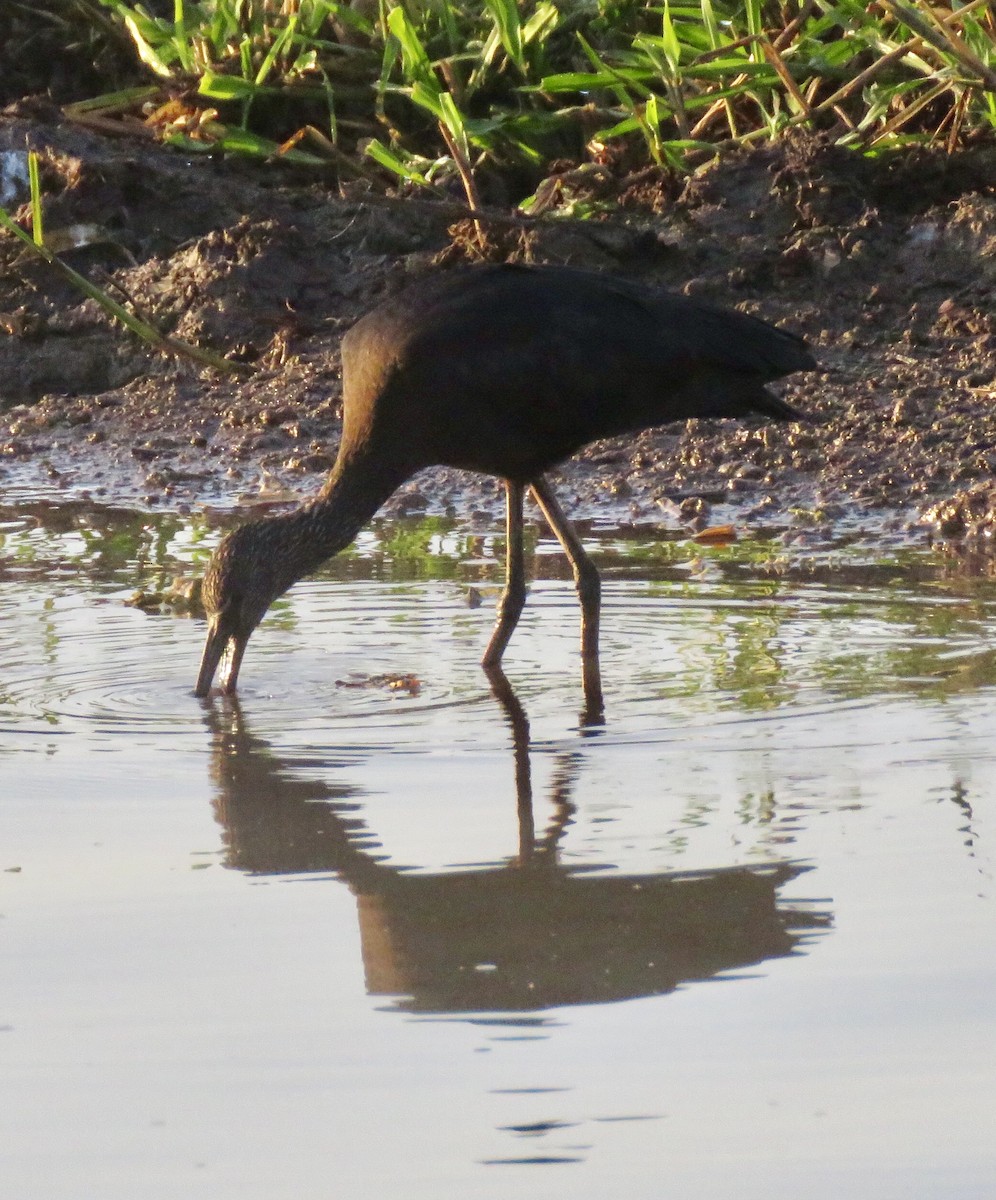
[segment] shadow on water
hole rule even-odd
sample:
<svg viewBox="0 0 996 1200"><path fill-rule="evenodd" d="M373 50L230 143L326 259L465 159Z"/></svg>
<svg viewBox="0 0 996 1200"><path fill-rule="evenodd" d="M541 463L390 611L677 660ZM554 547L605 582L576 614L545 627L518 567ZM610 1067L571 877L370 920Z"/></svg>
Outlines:
<svg viewBox="0 0 996 1200"><path fill-rule="evenodd" d="M519 845L503 864L479 869L417 874L388 865L349 788L293 776L264 740L254 735L237 700L217 700L206 706L213 741L214 810L224 832L227 866L251 874L333 873L347 884L356 900L367 991L373 995L395 997L395 1009L422 1013L521 1012L556 1006L599 1003L669 993L688 982L704 980L798 952L810 936L830 926L830 912L811 903L781 903L778 889L807 869L794 863L656 874L608 875L591 866L561 864L559 851L575 816L572 794L583 759L573 750L559 752L550 788L551 820L537 831L533 811L529 721L524 708L504 676L495 675L492 689L511 731Z"/></svg>

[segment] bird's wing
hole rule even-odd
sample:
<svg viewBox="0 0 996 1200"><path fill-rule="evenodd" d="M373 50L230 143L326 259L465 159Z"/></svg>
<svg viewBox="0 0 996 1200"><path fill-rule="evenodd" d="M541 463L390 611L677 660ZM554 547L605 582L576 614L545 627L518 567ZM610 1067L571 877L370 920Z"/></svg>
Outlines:
<svg viewBox="0 0 996 1200"><path fill-rule="evenodd" d="M492 267L426 281L368 316L346 337L356 395L378 397L373 418L387 433L405 427L413 459L461 465L525 480L594 439L694 416L740 415L751 408L765 410L763 381L813 365L799 340L755 318L594 273L565 268ZM362 384L365 361L376 365L379 376Z"/></svg>

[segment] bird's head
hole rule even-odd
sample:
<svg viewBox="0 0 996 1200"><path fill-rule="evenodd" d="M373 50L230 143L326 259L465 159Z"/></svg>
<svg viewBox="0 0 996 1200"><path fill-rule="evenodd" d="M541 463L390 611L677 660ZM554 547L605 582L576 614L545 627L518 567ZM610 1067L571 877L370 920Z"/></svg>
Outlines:
<svg viewBox="0 0 996 1200"><path fill-rule="evenodd" d="M280 545L273 535L272 522L261 521L242 526L223 539L211 559L203 580L203 598L208 620L208 631L194 693L198 697L207 696L220 663L227 659L220 685L222 693L235 693L242 658L249 638L275 599L285 590L287 585L279 581Z"/></svg>

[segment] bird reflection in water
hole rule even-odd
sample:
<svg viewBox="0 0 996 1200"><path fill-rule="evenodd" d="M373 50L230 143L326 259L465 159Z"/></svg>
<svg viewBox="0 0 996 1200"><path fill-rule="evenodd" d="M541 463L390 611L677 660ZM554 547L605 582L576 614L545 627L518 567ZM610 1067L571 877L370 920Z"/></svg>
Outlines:
<svg viewBox="0 0 996 1200"><path fill-rule="evenodd" d="M519 823L519 850L505 862L490 868L417 874L386 864L348 786L292 776L264 741L252 735L236 698L221 699L206 709L214 737L215 810L227 841L227 866L253 874L335 873L356 896L367 989L370 994L394 997L397 1009L426 1013L531 1011L559 1005L587 1004L669 993L684 984L798 952L805 940L831 923L827 910L807 902L780 903L777 891L806 868L787 863L660 874L622 875L559 862L559 850L576 811L570 797L582 762L579 752L560 754L549 795L552 817L537 834L532 801L528 716L501 672L490 673L492 689L511 729ZM344 765L330 758L318 763L324 774Z"/></svg>

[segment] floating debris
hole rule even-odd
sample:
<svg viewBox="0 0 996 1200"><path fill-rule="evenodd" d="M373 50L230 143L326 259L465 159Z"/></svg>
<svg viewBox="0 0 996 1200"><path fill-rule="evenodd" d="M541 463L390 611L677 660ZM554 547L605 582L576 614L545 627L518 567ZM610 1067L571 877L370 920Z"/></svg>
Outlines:
<svg viewBox="0 0 996 1200"><path fill-rule="evenodd" d="M347 679L336 679L336 686L344 688L360 688L364 689L383 688L397 692L405 692L412 696L419 695L421 688L421 681L416 675L399 673L385 673L380 675L370 676L358 676Z"/></svg>
<svg viewBox="0 0 996 1200"><path fill-rule="evenodd" d="M202 578L175 578L165 591L138 590L123 602L127 606L137 608L148 613L170 612L175 615L204 616L205 611L202 596Z"/></svg>

